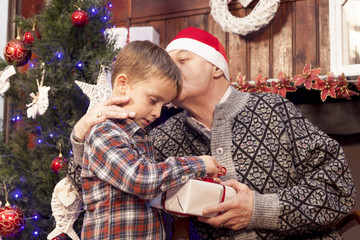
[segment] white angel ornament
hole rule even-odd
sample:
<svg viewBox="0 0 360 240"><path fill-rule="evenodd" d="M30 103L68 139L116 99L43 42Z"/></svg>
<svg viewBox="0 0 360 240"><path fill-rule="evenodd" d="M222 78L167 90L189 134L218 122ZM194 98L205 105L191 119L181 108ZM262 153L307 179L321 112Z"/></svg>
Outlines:
<svg viewBox="0 0 360 240"><path fill-rule="evenodd" d="M32 93L29 95L33 98L31 103L26 105L28 107L27 112L27 117L35 119L37 114L42 115L45 113L49 105L48 92L51 88L47 86L43 86L45 72L45 68L42 74L42 78L40 84L39 83L38 79L36 79L38 88L38 92L36 94Z"/></svg>
<svg viewBox="0 0 360 240"><path fill-rule="evenodd" d="M4 94L10 87L10 82L9 78L16 73L14 66L10 65L12 66L7 66L0 74L0 94Z"/></svg>
<svg viewBox="0 0 360 240"><path fill-rule="evenodd" d="M73 240L80 240L80 239L74 230L73 225L82 211L82 207L83 205L82 200L79 194L68 176L67 176L56 184L52 197L51 206L54 218L56 222L56 226L54 230L47 236L47 239L52 239L64 233L68 236Z"/></svg>

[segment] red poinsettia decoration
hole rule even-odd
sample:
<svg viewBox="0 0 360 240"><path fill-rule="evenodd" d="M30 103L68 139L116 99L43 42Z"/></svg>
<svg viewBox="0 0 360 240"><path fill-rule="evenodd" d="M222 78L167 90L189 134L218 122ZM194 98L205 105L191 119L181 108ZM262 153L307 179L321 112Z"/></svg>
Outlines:
<svg viewBox="0 0 360 240"><path fill-rule="evenodd" d="M360 76L358 76L357 81L357 83L354 83L354 84L359 92L360 90Z"/></svg>
<svg viewBox="0 0 360 240"><path fill-rule="evenodd" d="M326 100L327 96L329 96L333 98L336 98L335 88L336 88L338 84L336 80L335 81L335 77L332 73L328 73L328 77L327 77L326 81L325 81L321 79L317 79L313 86L313 88L321 91L321 100L324 101Z"/></svg>
<svg viewBox="0 0 360 240"><path fill-rule="evenodd" d="M326 81L319 78L319 75L322 69L318 68L311 69L311 64L306 64L304 68L303 73L292 78L286 76L281 72L279 72L278 79L271 82L271 87L268 86L269 82L267 77L263 77L259 73L255 81L255 85L245 80L245 76L239 73L235 82L232 83L235 88L242 92L269 92L279 94L285 98L287 92L294 92L297 90L297 86L304 85L308 90L313 89L321 91L321 100L325 101L328 96L335 98L343 98L351 100L351 97L359 95L360 94L349 89L350 86L344 74L340 75L336 78L333 73L328 73ZM360 76L358 76L357 81L353 83L359 92L360 90Z"/></svg>
<svg viewBox="0 0 360 240"><path fill-rule="evenodd" d="M338 83L337 81L338 86L335 89L336 96L339 98L345 98L349 100L351 100L351 96L354 96L359 94L355 92L348 89L348 83L344 74L343 72L343 74L338 76Z"/></svg>
<svg viewBox="0 0 360 240"><path fill-rule="evenodd" d="M236 88L238 90L242 92L248 92L250 87L252 86L247 82L245 81L246 77L247 76L243 76L240 72L237 77L236 82L234 85Z"/></svg>
<svg viewBox="0 0 360 240"><path fill-rule="evenodd" d="M310 65L309 63L305 65L303 72L303 74L295 76L295 77L291 80L295 82L295 86L298 86L304 84L305 88L309 90L312 88L313 82L320 78L318 76L321 72L321 68L317 68L311 69L311 63Z"/></svg>
<svg viewBox="0 0 360 240"><path fill-rule="evenodd" d="M252 86L249 90L249 92L264 92L266 93L271 92L272 89L271 88L267 86L267 79L269 78L264 77L263 79L261 73L259 73L255 81L255 85Z"/></svg>
<svg viewBox="0 0 360 240"><path fill-rule="evenodd" d="M298 89L296 87L292 86L291 87L291 82L290 77L286 76L281 72L279 72L278 79L279 80L275 82L271 82L272 90L272 91L270 92L279 94L284 97L286 96L286 92L294 92Z"/></svg>

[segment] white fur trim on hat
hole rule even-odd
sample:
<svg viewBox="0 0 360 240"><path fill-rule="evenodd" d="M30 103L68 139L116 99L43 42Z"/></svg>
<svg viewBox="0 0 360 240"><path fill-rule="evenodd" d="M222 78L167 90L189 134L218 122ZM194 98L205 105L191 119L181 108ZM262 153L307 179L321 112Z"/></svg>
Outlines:
<svg viewBox="0 0 360 240"><path fill-rule="evenodd" d="M222 70L227 80L230 81L230 76L229 71L228 64L226 60L223 55L214 48L206 44L196 40L188 38L178 38L180 39L175 39L171 42L169 44L165 49L169 52L173 50L186 50L194 53L203 58L217 67Z"/></svg>

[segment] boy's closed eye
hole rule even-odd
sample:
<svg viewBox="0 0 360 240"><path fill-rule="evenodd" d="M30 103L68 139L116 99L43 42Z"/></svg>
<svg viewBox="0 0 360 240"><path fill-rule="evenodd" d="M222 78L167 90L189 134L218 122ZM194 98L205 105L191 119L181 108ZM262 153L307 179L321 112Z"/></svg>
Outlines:
<svg viewBox="0 0 360 240"><path fill-rule="evenodd" d="M154 98L151 97L149 98L150 104L155 105L158 101Z"/></svg>

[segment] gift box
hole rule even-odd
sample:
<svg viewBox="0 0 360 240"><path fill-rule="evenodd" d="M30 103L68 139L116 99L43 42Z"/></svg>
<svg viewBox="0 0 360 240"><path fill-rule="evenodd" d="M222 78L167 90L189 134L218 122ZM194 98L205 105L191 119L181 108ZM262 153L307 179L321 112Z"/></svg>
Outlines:
<svg viewBox="0 0 360 240"><path fill-rule="evenodd" d="M162 209L170 213L175 214L181 216L199 216L212 217L218 215L215 213L207 215L203 215L202 212L205 207L211 206L228 200L232 198L236 195L236 191L233 188L219 184L198 180L190 180L185 184L180 186L169 190L158 195L150 201L150 206Z"/></svg>

